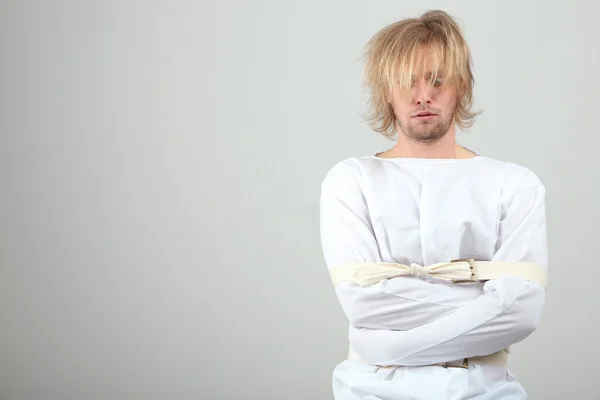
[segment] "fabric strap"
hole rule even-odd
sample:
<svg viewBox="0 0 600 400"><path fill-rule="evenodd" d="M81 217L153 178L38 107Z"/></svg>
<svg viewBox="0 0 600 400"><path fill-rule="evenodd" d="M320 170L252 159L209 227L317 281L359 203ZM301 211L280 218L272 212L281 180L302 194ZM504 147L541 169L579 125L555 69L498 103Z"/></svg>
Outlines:
<svg viewBox="0 0 600 400"><path fill-rule="evenodd" d="M518 276L546 287L547 281L547 271L539 265L527 262L493 261L476 261L472 259L466 259L434 264L427 266L422 266L415 264L407 265L392 263L354 263L333 267L330 272L334 286L343 281L352 281L364 287L390 278L406 276L423 277L429 276L439 279L455 283L482 282L500 278L507 275Z"/></svg>

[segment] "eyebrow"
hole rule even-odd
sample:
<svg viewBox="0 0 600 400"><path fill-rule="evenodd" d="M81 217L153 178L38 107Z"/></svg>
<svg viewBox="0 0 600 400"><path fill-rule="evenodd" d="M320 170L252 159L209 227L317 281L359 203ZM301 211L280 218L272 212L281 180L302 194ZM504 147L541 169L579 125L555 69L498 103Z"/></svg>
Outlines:
<svg viewBox="0 0 600 400"><path fill-rule="evenodd" d="M434 74L434 72L433 71L429 71L425 76L428 78L431 78ZM437 71L437 76L444 76L445 72L446 71L441 70L439 71Z"/></svg>
<svg viewBox="0 0 600 400"><path fill-rule="evenodd" d="M425 78L427 79L431 79L434 75L434 71L429 71L425 74ZM437 73L437 77L439 78L443 78L444 77L446 72L443 70L439 70ZM413 82L415 80L415 76L414 75L411 78Z"/></svg>

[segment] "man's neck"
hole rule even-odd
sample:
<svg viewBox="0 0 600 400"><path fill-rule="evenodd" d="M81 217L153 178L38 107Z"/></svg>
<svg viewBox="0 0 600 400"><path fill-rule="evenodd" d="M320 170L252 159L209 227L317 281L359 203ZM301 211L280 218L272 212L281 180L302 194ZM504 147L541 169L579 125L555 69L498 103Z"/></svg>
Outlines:
<svg viewBox="0 0 600 400"><path fill-rule="evenodd" d="M380 154L379 157L390 158L412 158L435 159L467 159L477 156L477 154L459 145L456 141L456 137L455 132L451 130L439 140L433 143L424 143L412 140L407 137L400 131L396 145L387 151Z"/></svg>

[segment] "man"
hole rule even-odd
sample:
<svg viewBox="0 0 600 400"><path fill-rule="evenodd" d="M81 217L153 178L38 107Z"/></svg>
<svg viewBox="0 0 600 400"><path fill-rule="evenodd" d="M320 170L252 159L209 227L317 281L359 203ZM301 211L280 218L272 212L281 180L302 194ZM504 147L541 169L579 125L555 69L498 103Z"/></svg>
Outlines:
<svg viewBox="0 0 600 400"><path fill-rule="evenodd" d="M324 256L342 308L349 321L350 355L333 370L333 389L336 400L373 399L399 400L404 399L526 399L526 392L507 367L508 347L527 338L537 328L545 301L547 260L545 188L536 175L526 167L476 154L456 143L456 126L469 127L477 114L471 110L473 82L470 51L456 22L443 11L430 11L418 18L399 21L379 31L367 44L366 82L371 90L369 121L374 130L391 138L397 135L397 142L390 150L374 155L349 158L330 168L321 186L321 236Z"/></svg>

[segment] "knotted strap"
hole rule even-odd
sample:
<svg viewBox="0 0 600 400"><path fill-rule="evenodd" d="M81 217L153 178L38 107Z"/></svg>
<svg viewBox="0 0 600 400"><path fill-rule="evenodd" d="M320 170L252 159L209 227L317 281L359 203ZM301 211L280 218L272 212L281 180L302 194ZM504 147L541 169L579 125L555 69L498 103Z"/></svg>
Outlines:
<svg viewBox="0 0 600 400"><path fill-rule="evenodd" d="M334 286L343 281L351 281L363 286L370 285L391 278L404 276L423 277L429 276L454 283L477 282L483 282L506 276L518 276L546 287L547 281L547 271L539 265L527 262L495 261L476 261L472 259L464 259L424 266L414 264L408 265L393 263L354 263L333 267L330 272Z"/></svg>

